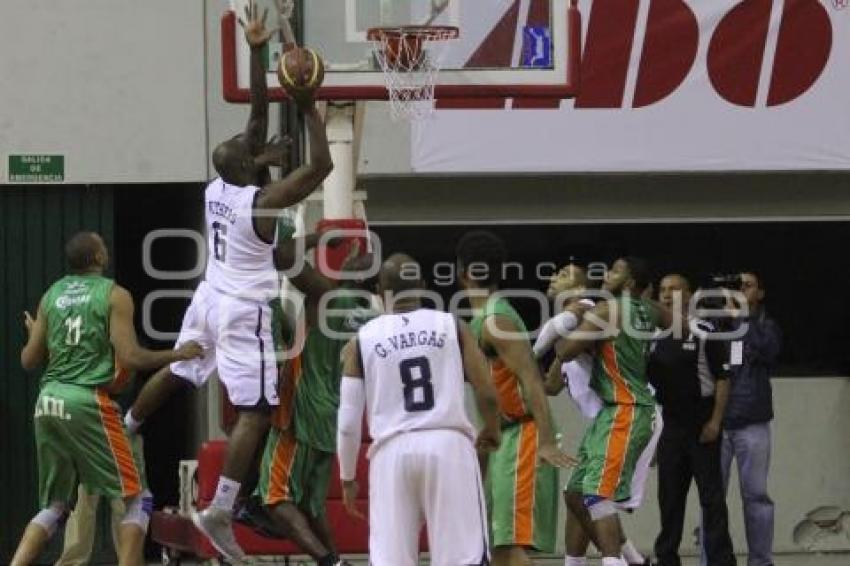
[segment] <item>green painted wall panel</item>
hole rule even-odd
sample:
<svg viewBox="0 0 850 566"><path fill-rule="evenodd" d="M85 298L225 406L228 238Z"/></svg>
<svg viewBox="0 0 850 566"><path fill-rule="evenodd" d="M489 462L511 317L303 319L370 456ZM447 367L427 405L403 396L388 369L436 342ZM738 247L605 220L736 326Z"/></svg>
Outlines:
<svg viewBox="0 0 850 566"><path fill-rule="evenodd" d="M101 233L109 245L114 240L113 221L113 188L104 186L93 187L63 185L59 186L0 187L0 314L0 485L5 486L0 492L0 563L8 563L23 529L36 510L37 502L37 476L32 429L32 410L38 389L38 374L28 374L20 368L19 353L25 339L22 312L27 309L34 313L40 298L47 286L64 272L63 246L66 239L78 230L89 229Z"/></svg>

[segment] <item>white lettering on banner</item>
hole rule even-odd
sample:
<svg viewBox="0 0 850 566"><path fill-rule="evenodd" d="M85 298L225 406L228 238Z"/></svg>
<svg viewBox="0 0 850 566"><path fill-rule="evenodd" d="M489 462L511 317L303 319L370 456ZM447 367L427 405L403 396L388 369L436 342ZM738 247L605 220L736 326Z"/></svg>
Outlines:
<svg viewBox="0 0 850 566"><path fill-rule="evenodd" d="M688 0L580 0L585 28L580 92L575 100L552 104L546 109L525 109L516 100L501 110L439 109L431 120L413 124L412 169L417 172L605 171L850 169L850 115L843 106L850 97L850 12L833 10L828 2L816 0L743 0L739 2L707 2Z"/></svg>

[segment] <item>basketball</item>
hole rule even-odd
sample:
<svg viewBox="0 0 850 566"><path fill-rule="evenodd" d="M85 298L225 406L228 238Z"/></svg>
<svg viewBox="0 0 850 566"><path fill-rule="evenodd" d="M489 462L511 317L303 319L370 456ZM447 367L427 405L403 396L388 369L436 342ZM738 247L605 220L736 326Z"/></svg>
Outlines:
<svg viewBox="0 0 850 566"><path fill-rule="evenodd" d="M324 78L324 63L322 59L313 49L296 47L286 52L281 56L278 70L278 74L281 85L287 90L314 90L321 86Z"/></svg>

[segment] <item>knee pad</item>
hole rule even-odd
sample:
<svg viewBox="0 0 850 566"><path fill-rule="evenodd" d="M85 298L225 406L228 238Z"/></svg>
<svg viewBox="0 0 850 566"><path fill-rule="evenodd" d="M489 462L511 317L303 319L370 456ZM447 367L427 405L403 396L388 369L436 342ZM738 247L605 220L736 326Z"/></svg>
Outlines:
<svg viewBox="0 0 850 566"><path fill-rule="evenodd" d="M599 496L593 495L587 496L587 495L583 498L585 506L592 520L596 521L608 517L613 516L617 514L617 508L615 503L609 499Z"/></svg>
<svg viewBox="0 0 850 566"><path fill-rule="evenodd" d="M46 530L48 534L48 538L52 537L59 528L63 527L68 518L69 512L67 506L62 503L54 503L48 507L40 511L31 521L31 522L40 526Z"/></svg>
<svg viewBox="0 0 850 566"><path fill-rule="evenodd" d="M153 509L153 498L152 494L149 490L145 489L142 493L129 500L127 504L125 514L120 524L130 524L139 526L145 533L147 531Z"/></svg>

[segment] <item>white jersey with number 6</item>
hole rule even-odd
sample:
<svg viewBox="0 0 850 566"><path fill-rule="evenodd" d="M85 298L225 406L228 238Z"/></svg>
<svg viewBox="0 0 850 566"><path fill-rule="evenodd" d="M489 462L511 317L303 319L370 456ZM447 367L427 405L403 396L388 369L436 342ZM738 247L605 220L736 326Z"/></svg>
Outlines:
<svg viewBox="0 0 850 566"><path fill-rule="evenodd" d="M254 186L242 187L228 184L218 177L208 185L205 192L205 214L208 237L208 257L205 280L216 291L230 296L265 303L277 294L279 287L279 279L274 266L272 253L276 241L267 241L258 233L254 208L260 189Z"/></svg>
<svg viewBox="0 0 850 566"><path fill-rule="evenodd" d="M474 440L474 430L466 415L464 407L464 373L456 320L453 315L429 309L421 309L411 312L382 315L363 326L358 333L358 341L366 390L368 427L372 441L371 454L390 438L404 432L440 429L454 429Z"/></svg>

